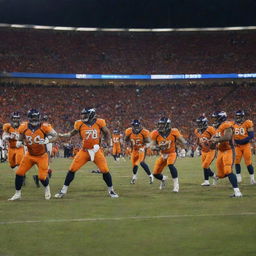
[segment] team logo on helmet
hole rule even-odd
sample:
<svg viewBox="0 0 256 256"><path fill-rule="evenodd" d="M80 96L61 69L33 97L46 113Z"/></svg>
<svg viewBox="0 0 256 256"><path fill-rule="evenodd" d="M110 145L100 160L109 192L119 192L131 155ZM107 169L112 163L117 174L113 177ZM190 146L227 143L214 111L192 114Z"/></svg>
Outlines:
<svg viewBox="0 0 256 256"><path fill-rule="evenodd" d="M131 123L133 131L133 132L137 134L138 133L142 130L142 128L141 124L139 120L136 119L131 122Z"/></svg>
<svg viewBox="0 0 256 256"><path fill-rule="evenodd" d="M201 116L197 118L196 121L199 131L200 130L206 129L208 126L208 120L205 116Z"/></svg>
<svg viewBox="0 0 256 256"><path fill-rule="evenodd" d="M218 127L219 125L225 121L226 121L227 117L227 116L226 112L222 111L217 111L213 113L211 117L212 117L213 121L213 125L214 127Z"/></svg>
<svg viewBox="0 0 256 256"><path fill-rule="evenodd" d="M158 122L158 131L162 133L164 133L168 132L171 128L171 121L170 119L166 117L163 117L159 119Z"/></svg>
<svg viewBox="0 0 256 256"><path fill-rule="evenodd" d="M95 120L96 116L96 112L95 108L84 108L81 112L81 114L82 118L81 118L83 122L88 123L94 122L92 121Z"/></svg>
<svg viewBox="0 0 256 256"><path fill-rule="evenodd" d="M33 125L31 126L36 126L40 124L40 118L41 116L39 111L35 109L30 109L32 110L29 110L27 114L29 122L29 124Z"/></svg>
<svg viewBox="0 0 256 256"><path fill-rule="evenodd" d="M11 120L12 124L14 127L18 127L20 123L20 118L21 120L20 113L18 112L14 112L12 113L11 114Z"/></svg>
<svg viewBox="0 0 256 256"><path fill-rule="evenodd" d="M235 121L238 123L242 123L244 121L245 117L245 112L242 110L238 110L237 112L236 110L235 117Z"/></svg>

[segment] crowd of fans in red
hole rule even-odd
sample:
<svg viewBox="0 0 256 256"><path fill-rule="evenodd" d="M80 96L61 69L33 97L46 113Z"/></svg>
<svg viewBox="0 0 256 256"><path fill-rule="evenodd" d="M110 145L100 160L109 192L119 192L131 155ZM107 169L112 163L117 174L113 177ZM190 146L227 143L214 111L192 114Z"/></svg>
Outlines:
<svg viewBox="0 0 256 256"><path fill-rule="evenodd" d="M58 132L63 132L72 130L74 121L80 118L80 113L83 107L96 107L98 117L106 119L108 125L111 129L118 128L122 131L129 126L133 119L140 119L143 125L150 130L154 129L159 118L165 116L171 118L174 127L179 128L186 138L192 136L195 125L195 119L203 114L209 117L214 111L219 110L227 111L229 118L233 118L235 110L244 109L248 114L248 118L256 121L256 103L255 99L256 91L256 87L249 84L242 84L240 85L228 83L223 85L215 84L191 86L171 86L127 86L105 86L99 87L85 86L75 87L65 86L61 87L57 86L25 85L11 84L2 84L0 87L0 100L1 104L0 123L9 122L9 116L11 112L20 111L22 115L22 119L26 121L26 113L29 109L34 108L38 109L42 114L47 114L50 121Z"/></svg>
<svg viewBox="0 0 256 256"><path fill-rule="evenodd" d="M161 74L206 73L247 73L256 68L255 58L256 58L255 46L256 42L256 36L255 31L193 32L154 33L108 32L90 32L54 31L49 30L45 31L29 29L15 29L1 28L0 33L0 55L1 59L0 66L0 71L13 72L33 72L56 73L109 74Z"/></svg>
<svg viewBox="0 0 256 256"><path fill-rule="evenodd" d="M28 29L13 29L1 28L0 32L0 71L13 72L75 73L100 74L163 74L194 73L250 73L256 70L256 54L254 50L256 42L256 35L254 31L202 32L146 33L134 33L122 32L118 33L102 32L68 32L44 31ZM186 137L191 137L195 126L194 120L204 113L208 116L214 111L219 110L227 111L231 119L237 109L245 109L252 120L256 121L256 103L255 98L256 88L248 84L237 85L233 83L217 84L209 82L203 85L178 85L126 86L61 86L24 85L14 84L0 84L0 100L1 104L0 123L8 122L10 113L14 111L20 111L25 120L27 110L35 108L48 115L51 122L57 131L64 132L72 129L74 121L79 119L81 108L90 106L95 107L98 115L106 120L111 129L118 128L122 130L128 127L133 119L140 119L145 127L151 130L155 128L157 120L164 115L172 118L173 126L179 128Z"/></svg>

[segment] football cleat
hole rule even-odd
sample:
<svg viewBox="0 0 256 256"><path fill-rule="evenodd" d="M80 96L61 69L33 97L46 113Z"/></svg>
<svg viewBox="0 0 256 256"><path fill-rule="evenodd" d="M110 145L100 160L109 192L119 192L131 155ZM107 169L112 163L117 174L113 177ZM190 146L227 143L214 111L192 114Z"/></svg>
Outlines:
<svg viewBox="0 0 256 256"><path fill-rule="evenodd" d="M255 179L250 179L250 184L252 185L256 184L256 183Z"/></svg>
<svg viewBox="0 0 256 256"><path fill-rule="evenodd" d="M230 196L233 197L242 197L242 193L239 191L237 192L236 192L232 195Z"/></svg>
<svg viewBox="0 0 256 256"><path fill-rule="evenodd" d="M210 184L209 180L205 180L201 185L202 186L210 186Z"/></svg>
<svg viewBox="0 0 256 256"><path fill-rule="evenodd" d="M243 182L242 181L242 177L241 174L236 174L238 184L239 183Z"/></svg>
<svg viewBox="0 0 256 256"><path fill-rule="evenodd" d="M59 199L64 197L64 196L67 194L60 191L59 193L55 194L55 196L54 197Z"/></svg>
<svg viewBox="0 0 256 256"><path fill-rule="evenodd" d="M167 176L163 176L163 178L160 183L159 189L162 190L166 185Z"/></svg>
<svg viewBox="0 0 256 256"><path fill-rule="evenodd" d="M135 175L133 175L132 180L131 178L130 184L135 184L136 182L137 176Z"/></svg>
<svg viewBox="0 0 256 256"><path fill-rule="evenodd" d="M149 177L149 184L153 184L154 178L153 174L152 176L151 174Z"/></svg>
<svg viewBox="0 0 256 256"><path fill-rule="evenodd" d="M216 176L216 175L215 173L213 177L212 175L213 180L212 185L215 185L213 186L217 185L217 182L219 178Z"/></svg>
<svg viewBox="0 0 256 256"><path fill-rule="evenodd" d="M19 191L20 192L16 192L12 197L7 200L12 201L13 201L21 199L21 192Z"/></svg>
<svg viewBox="0 0 256 256"><path fill-rule="evenodd" d="M45 199L48 200L51 198L50 186L49 185L45 187Z"/></svg>
<svg viewBox="0 0 256 256"><path fill-rule="evenodd" d="M114 190L110 190L112 191L109 191L109 194L111 198L118 198L119 197L117 193L116 194Z"/></svg>

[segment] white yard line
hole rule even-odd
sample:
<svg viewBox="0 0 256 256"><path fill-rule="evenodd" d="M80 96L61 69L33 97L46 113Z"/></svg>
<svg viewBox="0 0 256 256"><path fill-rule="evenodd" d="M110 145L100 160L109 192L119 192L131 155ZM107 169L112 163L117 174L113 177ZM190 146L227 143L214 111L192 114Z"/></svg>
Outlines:
<svg viewBox="0 0 256 256"><path fill-rule="evenodd" d="M223 214L193 214L173 215L151 216L135 216L106 218L104 217L94 218L90 218L68 219L60 219L38 220L27 220L21 221L23 220L11 221L2 221L1 220L0 225L19 224L43 223L54 223L75 222L87 222L112 221L116 221L137 220L144 220L161 219L182 218L206 217L229 217L234 216L232 217L241 216L256 216L256 212L241 212L243 213Z"/></svg>

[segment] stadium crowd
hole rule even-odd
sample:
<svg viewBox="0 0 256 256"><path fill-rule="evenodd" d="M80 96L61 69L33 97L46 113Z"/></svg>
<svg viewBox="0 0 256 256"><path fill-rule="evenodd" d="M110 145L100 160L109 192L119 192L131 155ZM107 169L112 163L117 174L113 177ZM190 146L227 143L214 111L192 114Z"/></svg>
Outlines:
<svg viewBox="0 0 256 256"><path fill-rule="evenodd" d="M34 72L57 73L108 74L162 74L197 73L245 73L255 70L255 61L256 54L254 50L256 39L256 35L254 31L196 32L149 33L133 33L123 32L117 33L103 32L44 31L29 29L15 29L1 28L0 33L0 71L13 72Z"/></svg>
<svg viewBox="0 0 256 256"><path fill-rule="evenodd" d="M29 109L34 108L38 109L42 114L47 114L51 123L52 123L57 131L66 132L72 130L74 121L80 118L80 112L83 107L89 106L96 107L98 116L107 120L108 124L111 129L118 128L122 131L129 126L133 119L140 119L145 127L151 130L154 128L158 119L163 116L167 116L171 118L173 125L181 130L185 137L190 137L193 133L195 126L194 120L200 115L204 113L207 117L216 110L222 110L226 111L232 120L235 110L243 109L248 113L248 117L255 122L256 118L256 104L254 95L256 95L256 87L245 83L240 85L232 83L189 86L136 86L132 85L128 86L82 86L78 87L62 86L61 89L57 86L7 84L1 84L0 96L1 106L0 123L8 122L11 112L18 111L22 114L22 118L26 120L26 113Z"/></svg>

